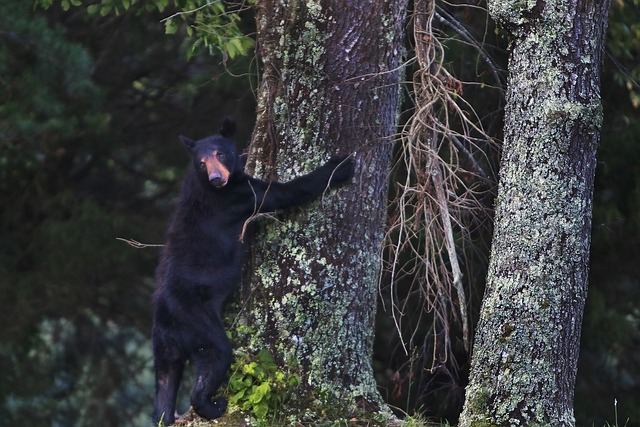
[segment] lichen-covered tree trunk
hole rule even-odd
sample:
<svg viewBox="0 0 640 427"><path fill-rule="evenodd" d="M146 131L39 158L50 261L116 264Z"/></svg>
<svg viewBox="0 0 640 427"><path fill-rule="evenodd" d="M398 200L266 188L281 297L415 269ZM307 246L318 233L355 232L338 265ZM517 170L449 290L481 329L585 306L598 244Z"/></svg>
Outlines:
<svg viewBox="0 0 640 427"><path fill-rule="evenodd" d="M372 372L371 361L381 243L385 221L388 165L398 106L403 34L406 0L315 0L303 1L265 0L257 3L257 46L263 69L258 102L258 117L251 144L247 169L258 177L286 180L310 171L335 154L346 155L355 152L356 170L352 184L335 191L327 191L321 201L278 216L278 220L262 221L254 241L244 291L250 294L241 319L255 331L250 346L254 352L264 347L271 349L278 360L300 365L304 387L315 395L327 397L347 410L355 404L377 409L381 401Z"/></svg>
<svg viewBox="0 0 640 427"><path fill-rule="evenodd" d="M599 95L601 58L609 4L607 0L564 0L540 1L490 0L488 4L491 15L510 33L511 41L504 144L489 272L473 350L471 372L460 426L574 425L573 398L582 316L586 296L590 239L593 181L602 112Z"/></svg>

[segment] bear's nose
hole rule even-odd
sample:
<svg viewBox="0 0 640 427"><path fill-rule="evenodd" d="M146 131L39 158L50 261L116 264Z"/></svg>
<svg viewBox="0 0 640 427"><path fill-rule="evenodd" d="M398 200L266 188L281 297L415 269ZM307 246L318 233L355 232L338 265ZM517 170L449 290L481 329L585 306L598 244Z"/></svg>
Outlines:
<svg viewBox="0 0 640 427"><path fill-rule="evenodd" d="M209 180L212 185L216 187L221 187L225 185L226 185L226 181L223 178L221 174L216 172L209 175Z"/></svg>

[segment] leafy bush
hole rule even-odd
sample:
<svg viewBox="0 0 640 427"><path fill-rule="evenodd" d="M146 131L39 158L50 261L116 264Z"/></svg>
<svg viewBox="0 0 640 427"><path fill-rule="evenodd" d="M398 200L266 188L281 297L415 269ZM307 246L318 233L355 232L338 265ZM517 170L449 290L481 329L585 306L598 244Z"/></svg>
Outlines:
<svg viewBox="0 0 640 427"><path fill-rule="evenodd" d="M259 420L266 420L269 413L273 414L291 397L293 392L300 384L300 378L298 374L290 369L283 370L278 367L271 353L264 348L256 355L242 353L237 356L231 368L232 372L228 385L229 403L231 411L235 409L249 412Z"/></svg>

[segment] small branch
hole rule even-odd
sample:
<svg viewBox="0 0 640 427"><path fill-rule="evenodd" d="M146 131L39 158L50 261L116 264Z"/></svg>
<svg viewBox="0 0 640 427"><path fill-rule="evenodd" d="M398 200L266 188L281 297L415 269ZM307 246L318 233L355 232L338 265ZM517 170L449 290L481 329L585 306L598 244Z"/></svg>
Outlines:
<svg viewBox="0 0 640 427"><path fill-rule="evenodd" d="M116 237L116 241L117 240L124 242L130 246L139 249L151 247L162 247L165 245L163 244L147 244L139 242L135 240Z"/></svg>
<svg viewBox="0 0 640 427"><path fill-rule="evenodd" d="M258 197L250 181L248 186L250 186L254 196L254 211L252 215L244 222L239 238L240 242L244 242L245 235L247 231L249 224L255 220L261 217L267 217L275 219L274 212L260 212L263 204L266 197L266 194L269 190L269 186L267 189L259 207L258 204Z"/></svg>

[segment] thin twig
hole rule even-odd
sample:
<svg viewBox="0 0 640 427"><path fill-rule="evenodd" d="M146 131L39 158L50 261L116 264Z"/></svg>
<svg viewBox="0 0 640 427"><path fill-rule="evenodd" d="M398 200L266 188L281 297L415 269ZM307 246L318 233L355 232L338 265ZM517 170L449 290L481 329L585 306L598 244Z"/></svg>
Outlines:
<svg viewBox="0 0 640 427"><path fill-rule="evenodd" d="M162 247L165 245L163 244L150 244L142 243L132 239L128 239L117 237L116 236L116 240L122 241L135 248L140 249L151 247Z"/></svg>

